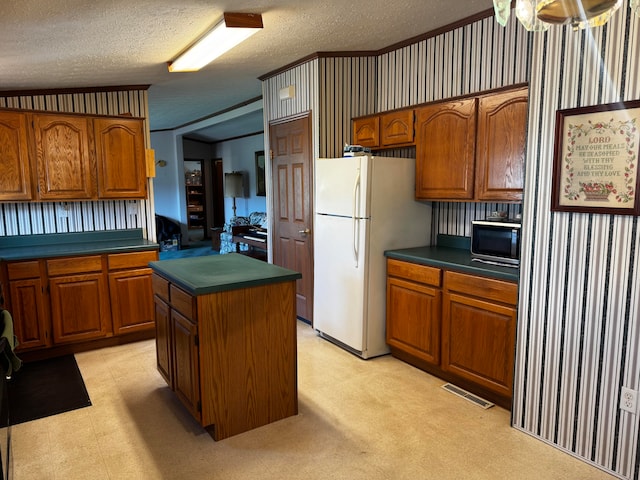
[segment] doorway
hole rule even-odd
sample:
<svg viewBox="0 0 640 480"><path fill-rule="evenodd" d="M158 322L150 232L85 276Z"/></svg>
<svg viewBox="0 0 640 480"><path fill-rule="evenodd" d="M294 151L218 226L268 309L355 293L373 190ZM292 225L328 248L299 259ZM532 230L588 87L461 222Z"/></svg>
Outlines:
<svg viewBox="0 0 640 480"><path fill-rule="evenodd" d="M313 236L312 232L313 220L313 170L310 123L310 117L308 112L303 116L271 124L270 128L272 203L274 220L273 245L273 263L299 272L303 275L297 282L296 295L296 306L297 316L311 324L313 323Z"/></svg>
<svg viewBox="0 0 640 480"><path fill-rule="evenodd" d="M207 225L208 229L215 227L222 228L225 222L224 208L223 183L223 163L222 159L212 159L204 163L204 169L203 174L206 184L206 193L207 199L206 203L208 207L207 212Z"/></svg>
<svg viewBox="0 0 640 480"><path fill-rule="evenodd" d="M212 247L219 250L220 242L220 237L225 221L223 187L223 163L222 159L212 159L203 162L203 176L205 184L206 206L206 224L205 231L207 237L211 236L212 242Z"/></svg>

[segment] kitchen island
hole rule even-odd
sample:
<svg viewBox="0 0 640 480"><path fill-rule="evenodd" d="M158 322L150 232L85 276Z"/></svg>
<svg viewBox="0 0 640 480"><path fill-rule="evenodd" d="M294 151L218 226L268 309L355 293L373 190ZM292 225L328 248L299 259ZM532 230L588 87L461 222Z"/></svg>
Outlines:
<svg viewBox="0 0 640 480"><path fill-rule="evenodd" d="M158 370L183 404L216 441L297 414L298 409L296 336L295 283L302 274L238 254L228 254L151 262L155 309Z"/></svg>

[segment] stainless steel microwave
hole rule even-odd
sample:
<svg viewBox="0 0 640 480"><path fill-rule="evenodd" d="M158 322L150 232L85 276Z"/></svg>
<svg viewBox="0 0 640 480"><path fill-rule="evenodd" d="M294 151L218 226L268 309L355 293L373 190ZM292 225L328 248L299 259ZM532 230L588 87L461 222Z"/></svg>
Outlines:
<svg viewBox="0 0 640 480"><path fill-rule="evenodd" d="M499 221L486 220L484 221L472 221L471 252L473 256L483 259L519 265L521 235L521 224L516 221L503 220Z"/></svg>

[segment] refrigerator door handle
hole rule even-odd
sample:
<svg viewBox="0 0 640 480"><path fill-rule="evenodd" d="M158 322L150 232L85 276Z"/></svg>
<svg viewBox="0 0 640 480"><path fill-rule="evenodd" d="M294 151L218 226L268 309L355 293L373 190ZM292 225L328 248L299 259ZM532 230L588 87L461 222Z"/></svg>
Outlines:
<svg viewBox="0 0 640 480"><path fill-rule="evenodd" d="M353 209L352 213L353 235L353 250L355 265L356 268L358 268L359 253L358 249L359 241L359 224L357 220L356 214L358 210L358 195L360 188L360 168L358 168L356 178L354 183L352 205Z"/></svg>

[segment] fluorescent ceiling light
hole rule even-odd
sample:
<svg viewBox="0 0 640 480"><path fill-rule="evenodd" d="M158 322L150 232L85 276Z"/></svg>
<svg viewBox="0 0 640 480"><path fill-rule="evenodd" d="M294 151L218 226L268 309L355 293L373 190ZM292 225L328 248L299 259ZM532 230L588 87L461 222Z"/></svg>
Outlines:
<svg viewBox="0 0 640 480"><path fill-rule="evenodd" d="M225 13L222 21L182 53L173 61L168 64L169 72L180 72L197 71L212 61L237 45L255 33L263 27L261 14Z"/></svg>

